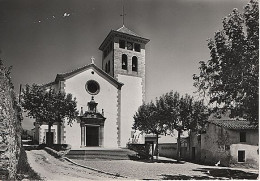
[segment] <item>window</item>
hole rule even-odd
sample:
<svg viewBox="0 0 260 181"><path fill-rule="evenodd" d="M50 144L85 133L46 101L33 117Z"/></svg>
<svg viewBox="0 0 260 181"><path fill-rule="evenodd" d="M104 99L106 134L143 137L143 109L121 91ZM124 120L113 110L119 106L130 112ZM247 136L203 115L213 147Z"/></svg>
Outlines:
<svg viewBox="0 0 260 181"><path fill-rule="evenodd" d="M246 142L246 132L240 132L240 142Z"/></svg>
<svg viewBox="0 0 260 181"><path fill-rule="evenodd" d="M243 150L239 150L238 153L238 162L245 162L245 151Z"/></svg>
<svg viewBox="0 0 260 181"><path fill-rule="evenodd" d="M136 56L133 56L132 59L132 71L136 71L137 72L138 68L137 70L138 66L138 61Z"/></svg>
<svg viewBox="0 0 260 181"><path fill-rule="evenodd" d="M87 81L87 82L85 86L86 91L90 94L93 95L94 95L98 94L100 90L100 86L99 86L98 82L97 82L94 80L91 80Z"/></svg>
<svg viewBox="0 0 260 181"><path fill-rule="evenodd" d="M230 145L225 145L225 150L228 150L226 151L230 150Z"/></svg>
<svg viewBox="0 0 260 181"><path fill-rule="evenodd" d="M133 43L131 42L127 42L127 50L133 50Z"/></svg>
<svg viewBox="0 0 260 181"><path fill-rule="evenodd" d="M127 55L123 54L122 57L122 69L127 70Z"/></svg>
<svg viewBox="0 0 260 181"><path fill-rule="evenodd" d="M135 43L134 45L134 49L136 52L140 52L140 44Z"/></svg>
<svg viewBox="0 0 260 181"><path fill-rule="evenodd" d="M106 62L105 67L105 71L107 74L108 70L108 66Z"/></svg>
<svg viewBox="0 0 260 181"><path fill-rule="evenodd" d="M199 144L201 144L201 137L200 133L197 137L198 143Z"/></svg>
<svg viewBox="0 0 260 181"><path fill-rule="evenodd" d="M121 48L125 49L125 41L123 40L119 40L119 48Z"/></svg>
<svg viewBox="0 0 260 181"><path fill-rule="evenodd" d="M110 61L108 61L108 73L110 73Z"/></svg>

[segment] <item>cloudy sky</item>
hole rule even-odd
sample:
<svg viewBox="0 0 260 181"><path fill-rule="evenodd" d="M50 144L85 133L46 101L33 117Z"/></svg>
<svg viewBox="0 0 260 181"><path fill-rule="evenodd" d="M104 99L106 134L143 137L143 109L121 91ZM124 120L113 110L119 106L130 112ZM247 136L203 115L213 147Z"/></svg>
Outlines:
<svg viewBox="0 0 260 181"><path fill-rule="evenodd" d="M101 52L97 49L111 29L116 30L122 26L122 17L119 16L122 12L122 0L0 0L0 58L4 60L5 65L13 65L12 76L16 91L21 83L22 85L35 83L40 84L51 82L55 79L56 74L66 72L90 63L93 55L95 58L95 62L99 67L101 64ZM172 90L193 95L194 90L192 76L194 73L198 73L199 61L209 59L209 51L207 47L207 39L213 37L215 32L221 28L222 22L222 18L226 16L231 12L233 8L237 8L242 12L244 7L250 0L124 0L125 11L126 13L125 22L125 26L140 35L151 40L146 47L146 102ZM32 123L25 120L23 125L27 128L32 127Z"/></svg>

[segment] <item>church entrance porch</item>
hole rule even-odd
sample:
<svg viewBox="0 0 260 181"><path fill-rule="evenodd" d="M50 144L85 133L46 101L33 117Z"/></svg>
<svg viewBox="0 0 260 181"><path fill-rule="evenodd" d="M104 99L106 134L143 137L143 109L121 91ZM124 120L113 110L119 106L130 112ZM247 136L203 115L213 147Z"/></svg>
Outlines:
<svg viewBox="0 0 260 181"><path fill-rule="evenodd" d="M99 125L81 124L81 147L103 147L104 133L104 125L102 124Z"/></svg>
<svg viewBox="0 0 260 181"><path fill-rule="evenodd" d="M89 109L83 115L83 110L80 117L79 115L81 130L81 147L103 147L104 137L104 122L106 118L102 115L104 114L102 110L102 114L98 112L97 111L96 107L98 103L97 104L94 100L94 97L92 97L92 99L88 104Z"/></svg>

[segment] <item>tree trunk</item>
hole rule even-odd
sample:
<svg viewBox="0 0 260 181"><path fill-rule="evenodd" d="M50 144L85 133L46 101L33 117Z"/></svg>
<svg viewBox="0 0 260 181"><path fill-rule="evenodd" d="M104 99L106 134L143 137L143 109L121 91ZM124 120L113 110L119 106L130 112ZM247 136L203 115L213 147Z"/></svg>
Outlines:
<svg viewBox="0 0 260 181"><path fill-rule="evenodd" d="M46 134L46 144L48 147L52 147L53 145L53 136L51 132L51 128L52 124L50 123L48 123L48 132Z"/></svg>
<svg viewBox="0 0 260 181"><path fill-rule="evenodd" d="M51 125L52 127L51 123L48 123L48 132L51 132Z"/></svg>
<svg viewBox="0 0 260 181"><path fill-rule="evenodd" d="M178 130L178 134L177 143L177 162L180 162L181 150L180 136L181 132L182 131Z"/></svg>
<svg viewBox="0 0 260 181"><path fill-rule="evenodd" d="M57 122L57 144L61 144L61 124L62 126L61 122Z"/></svg>
<svg viewBox="0 0 260 181"><path fill-rule="evenodd" d="M191 159L191 130L189 130L189 137L188 150L189 148L188 153L188 159Z"/></svg>
<svg viewBox="0 0 260 181"><path fill-rule="evenodd" d="M158 160L159 154L159 150L158 139L159 135L157 133L156 136L156 154L157 152L156 157L157 161Z"/></svg>

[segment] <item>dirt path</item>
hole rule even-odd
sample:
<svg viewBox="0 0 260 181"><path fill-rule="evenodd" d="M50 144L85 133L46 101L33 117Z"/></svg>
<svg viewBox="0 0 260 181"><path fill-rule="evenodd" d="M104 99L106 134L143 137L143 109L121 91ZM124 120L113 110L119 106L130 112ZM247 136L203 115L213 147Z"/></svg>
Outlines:
<svg viewBox="0 0 260 181"><path fill-rule="evenodd" d="M45 180L104 180L119 179L112 176L101 173L96 172L88 169L79 167L72 164L66 161L58 159L55 158L43 150L32 150L30 151L26 151L29 163L35 172L39 173L40 177Z"/></svg>

